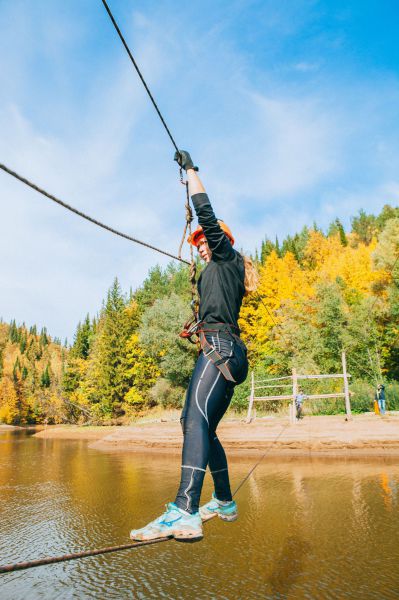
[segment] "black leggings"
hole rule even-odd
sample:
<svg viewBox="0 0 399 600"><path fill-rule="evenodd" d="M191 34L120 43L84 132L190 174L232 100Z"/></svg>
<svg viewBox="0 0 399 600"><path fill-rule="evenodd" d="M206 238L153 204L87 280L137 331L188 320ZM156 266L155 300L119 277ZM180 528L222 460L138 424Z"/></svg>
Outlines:
<svg viewBox="0 0 399 600"><path fill-rule="evenodd" d="M194 513L198 511L201 492L206 469L208 465L212 474L217 500L228 501L232 499L230 487L226 455L222 446L216 434L216 428L227 409L233 396L235 384L226 380L218 368L201 352L197 361L187 392L186 399L181 418L181 422L184 436L180 485L175 502L178 507L190 513ZM236 381L240 383L245 380L248 368L245 346L241 341L219 337L213 340L207 336L208 341L213 344L222 356L229 357L227 363Z"/></svg>

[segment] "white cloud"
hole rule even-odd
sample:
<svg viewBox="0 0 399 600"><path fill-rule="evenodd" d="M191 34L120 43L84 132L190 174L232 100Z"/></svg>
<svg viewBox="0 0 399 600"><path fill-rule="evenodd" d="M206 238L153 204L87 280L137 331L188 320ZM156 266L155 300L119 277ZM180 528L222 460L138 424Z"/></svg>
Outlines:
<svg viewBox="0 0 399 600"><path fill-rule="evenodd" d="M319 78L314 87L295 83L266 63L262 71L252 68L247 55L240 54L226 34L226 24L199 32L198 25L158 5L149 19L144 10L132 12L123 29L132 41L139 63L177 140L192 150L219 216L229 222L236 234L238 244L251 253L264 237L284 236L316 221L325 226L335 215L348 220L361 207L375 212L383 203L398 201L397 167L399 162L396 118L397 80L377 79L364 82L322 78L317 69L319 58L288 63L304 75L316 72ZM11 10L23 43L16 45L7 25L7 14L2 12L0 48L7 47L9 60L0 66L0 159L57 196L116 228L175 253L184 225L184 190L178 181L171 145L130 64L113 32L100 41L89 19L76 23L53 8L51 15L54 31L43 41L30 25L30 3L16 2ZM166 264L168 259L115 237L67 213L0 172L0 200L2 208L0 248L1 316L46 324L52 334L71 337L75 325L88 311L95 314L115 274L126 288L139 286L152 264ZM105 46L91 67L89 80L84 80L82 61L91 59L85 45L88 35ZM45 56L45 75L30 66Z"/></svg>
<svg viewBox="0 0 399 600"><path fill-rule="evenodd" d="M304 61L301 61L293 65L294 70L304 73L308 73L311 72L316 71L320 68L318 63L312 63Z"/></svg>

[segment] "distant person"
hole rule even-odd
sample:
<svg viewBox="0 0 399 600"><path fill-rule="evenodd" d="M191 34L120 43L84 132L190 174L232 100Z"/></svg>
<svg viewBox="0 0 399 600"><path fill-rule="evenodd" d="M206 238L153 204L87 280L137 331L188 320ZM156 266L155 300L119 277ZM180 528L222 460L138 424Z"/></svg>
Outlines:
<svg viewBox="0 0 399 600"><path fill-rule="evenodd" d="M296 412L296 416L297 420L299 420L303 418L303 403L307 398L307 396L299 389L297 394L295 397Z"/></svg>
<svg viewBox="0 0 399 600"><path fill-rule="evenodd" d="M382 384L378 384L377 389L375 395L375 400L377 401L379 409L381 415L385 415L386 405L385 390L385 386Z"/></svg>

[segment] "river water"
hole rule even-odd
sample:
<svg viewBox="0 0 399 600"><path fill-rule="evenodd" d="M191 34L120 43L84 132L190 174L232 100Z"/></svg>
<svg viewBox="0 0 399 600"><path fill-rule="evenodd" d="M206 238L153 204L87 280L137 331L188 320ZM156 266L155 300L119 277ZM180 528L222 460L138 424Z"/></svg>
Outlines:
<svg viewBox="0 0 399 600"><path fill-rule="evenodd" d="M153 598L184 599L335 599L378 600L399 599L399 461L382 458L356 460L318 458L314 457L285 459L270 457L259 466L237 496L241 518L236 523L224 523L215 518L206 525L204 541L194 544L183 544L172 541L149 547L0 575L0 600L107 599ZM105 453L89 448L86 442L38 439L26 432L0 431L0 564L27 560L129 542L129 528L140 526L159 515L164 503L174 498L179 470L179 457L155 454ZM238 483L257 459L233 459L230 466L233 483ZM208 499L211 488L207 479L204 498Z"/></svg>

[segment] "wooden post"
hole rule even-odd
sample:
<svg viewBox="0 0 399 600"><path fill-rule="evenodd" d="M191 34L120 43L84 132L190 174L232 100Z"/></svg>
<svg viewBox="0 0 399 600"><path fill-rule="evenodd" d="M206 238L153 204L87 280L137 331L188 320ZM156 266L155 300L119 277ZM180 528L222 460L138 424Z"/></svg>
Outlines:
<svg viewBox="0 0 399 600"><path fill-rule="evenodd" d="M344 385L345 401L345 405L347 418L348 420L352 420L350 401L350 397L349 390L347 372L346 359L346 355L345 351L342 351L342 359L343 375Z"/></svg>
<svg viewBox="0 0 399 600"><path fill-rule="evenodd" d="M292 368L292 380L293 396L291 414L291 420L292 424L296 424L296 405L295 400L296 396L298 393L298 382L296 368Z"/></svg>
<svg viewBox="0 0 399 600"><path fill-rule="evenodd" d="M249 401L248 413L247 416L246 423L250 423L251 421L251 415L253 407L255 391L254 373L252 370L251 375L251 391Z"/></svg>

